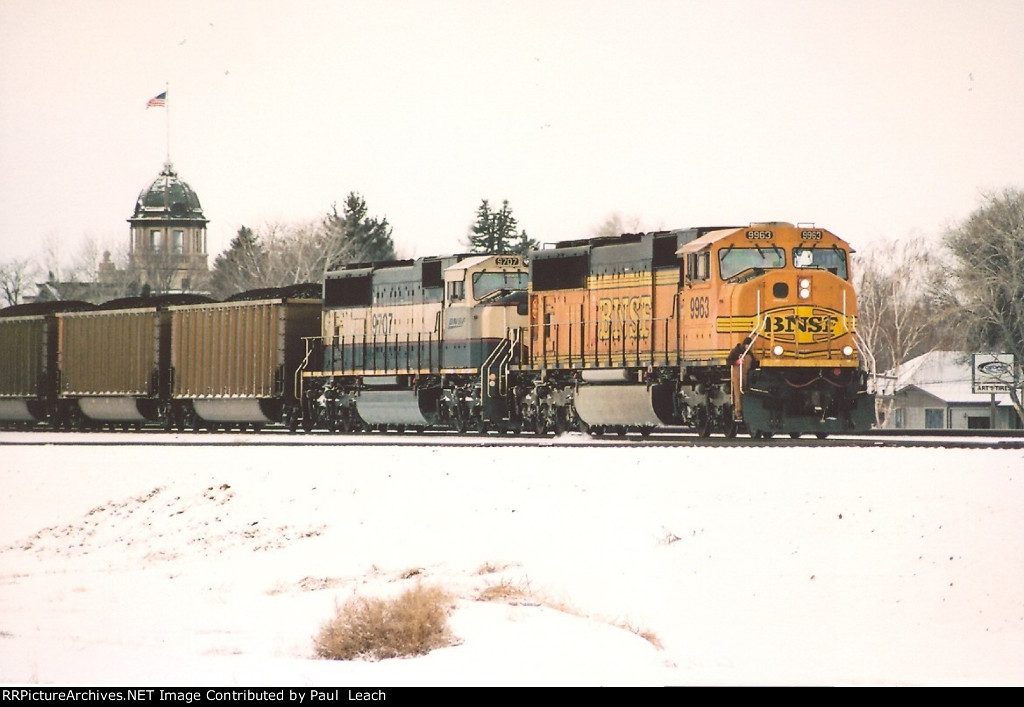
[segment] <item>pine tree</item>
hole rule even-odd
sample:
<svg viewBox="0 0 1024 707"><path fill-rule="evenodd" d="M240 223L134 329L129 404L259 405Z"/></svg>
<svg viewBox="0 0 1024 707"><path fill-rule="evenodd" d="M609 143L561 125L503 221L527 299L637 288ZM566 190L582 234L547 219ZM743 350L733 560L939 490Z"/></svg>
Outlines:
<svg viewBox="0 0 1024 707"><path fill-rule="evenodd" d="M242 291L268 286L265 277L267 265L267 253L258 236L248 227L242 225L226 251L217 256L214 262L211 280L211 290L216 297L226 297Z"/></svg>
<svg viewBox="0 0 1024 707"><path fill-rule="evenodd" d="M468 241L472 252L492 254L509 253L519 253L525 256L530 247L536 247L537 243L528 237L525 230L517 233L518 221L512 213L508 200L503 201L501 209L496 212L491 209L488 200L483 199L477 211L477 220L470 230Z"/></svg>
<svg viewBox="0 0 1024 707"><path fill-rule="evenodd" d="M367 217L367 208L364 198L355 192L351 192L346 199L342 215L338 213L336 203L332 205L331 210L324 219L325 251L328 255L326 265L328 270L345 263L395 260L396 256L392 236L392 228L385 218Z"/></svg>

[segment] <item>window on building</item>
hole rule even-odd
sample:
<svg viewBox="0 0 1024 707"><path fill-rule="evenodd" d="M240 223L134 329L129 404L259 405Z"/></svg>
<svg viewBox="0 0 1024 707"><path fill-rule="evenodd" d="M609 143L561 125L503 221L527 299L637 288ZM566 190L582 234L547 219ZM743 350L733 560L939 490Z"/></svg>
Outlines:
<svg viewBox="0 0 1024 707"><path fill-rule="evenodd" d="M944 422L944 409L925 408L925 429L942 429L945 427Z"/></svg>
<svg viewBox="0 0 1024 707"><path fill-rule="evenodd" d="M160 251L162 246L162 238L163 234L161 230L154 229L150 231L150 239L149 245L151 251L156 252Z"/></svg>
<svg viewBox="0 0 1024 707"><path fill-rule="evenodd" d="M182 254L184 251L184 230L174 230L172 236L172 252L175 254Z"/></svg>
<svg viewBox="0 0 1024 707"><path fill-rule="evenodd" d="M968 416L967 421L968 429L990 429L991 425L990 417L987 415L985 416Z"/></svg>

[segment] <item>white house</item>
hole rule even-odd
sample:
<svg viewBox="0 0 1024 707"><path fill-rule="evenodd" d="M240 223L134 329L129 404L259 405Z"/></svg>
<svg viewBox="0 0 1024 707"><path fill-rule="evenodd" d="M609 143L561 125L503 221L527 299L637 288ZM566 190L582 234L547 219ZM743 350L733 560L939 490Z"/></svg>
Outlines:
<svg viewBox="0 0 1024 707"><path fill-rule="evenodd" d="M889 383L879 394L891 398L891 426L900 429L1021 429L1021 424L1006 393L972 393L972 362L970 353L943 351L935 351L910 360L888 375Z"/></svg>

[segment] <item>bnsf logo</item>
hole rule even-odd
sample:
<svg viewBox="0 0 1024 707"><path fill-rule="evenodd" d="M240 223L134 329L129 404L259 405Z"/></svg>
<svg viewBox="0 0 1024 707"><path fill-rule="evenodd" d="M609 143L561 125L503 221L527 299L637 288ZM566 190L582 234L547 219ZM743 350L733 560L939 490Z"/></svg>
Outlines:
<svg viewBox="0 0 1024 707"><path fill-rule="evenodd" d="M624 337L630 339L649 339L652 314L652 300L649 294L635 297L603 298L598 301L599 322L598 327L598 339L602 341L612 340L617 341Z"/></svg>
<svg viewBox="0 0 1024 707"><path fill-rule="evenodd" d="M831 332L838 320L835 316L826 315L801 316L794 314L789 315L771 315L765 317L765 333L793 333L797 332L812 333L820 333Z"/></svg>

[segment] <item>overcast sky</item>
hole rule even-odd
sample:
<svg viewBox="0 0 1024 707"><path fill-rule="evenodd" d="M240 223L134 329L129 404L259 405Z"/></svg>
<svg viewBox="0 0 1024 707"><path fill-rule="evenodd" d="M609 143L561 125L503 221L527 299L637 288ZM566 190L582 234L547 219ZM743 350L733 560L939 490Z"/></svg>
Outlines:
<svg viewBox="0 0 1024 707"><path fill-rule="evenodd" d="M181 177L198 192L209 223L211 256L225 247L240 226L314 219L353 190L364 194L370 213L390 220L399 253L409 257L460 251L480 200L508 201L521 224L535 240L554 241L586 236L612 212L638 217L646 229L770 220L814 222L861 246L884 236L935 235L979 206L981 192L1024 186L1024 6L1020 0L791 1L570 0L192 1L127 3L110 0L0 0L0 260L38 255L47 240L69 255L86 236L124 248L135 197L158 175L168 151ZM146 101L170 86L167 109L145 109Z"/></svg>

